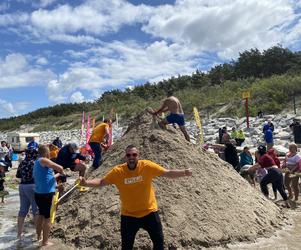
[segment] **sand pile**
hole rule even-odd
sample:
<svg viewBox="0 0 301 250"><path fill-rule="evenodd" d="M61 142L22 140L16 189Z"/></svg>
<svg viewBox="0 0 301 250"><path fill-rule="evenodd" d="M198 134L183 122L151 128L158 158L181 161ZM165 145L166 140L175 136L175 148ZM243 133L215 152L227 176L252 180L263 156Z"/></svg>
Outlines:
<svg viewBox="0 0 301 250"><path fill-rule="evenodd" d="M156 162L167 168L183 168L190 167L193 171L193 176L174 180L163 178L157 178L154 183L156 191L165 238L165 249L197 249L203 247L222 244L235 241L250 240L259 236L268 235L283 222L283 216L279 208L273 203L266 199L243 179L226 163L213 154L204 152L198 147L184 140L183 135L179 131L172 128L165 130L154 128L151 124L151 116L143 113L135 119L124 136L114 144L105 156L103 165L91 174L89 178L100 177L115 165L123 162L124 150L128 144L134 144L140 149L141 159L148 159ZM120 224L118 191L113 185L99 189L94 189L85 194L73 193L68 201L59 207L56 224L53 229L53 236L61 238L65 243L74 245L80 248L88 247L104 249L116 249L120 247L120 234L119 230ZM135 247L139 249L151 249L151 243L146 232L140 230L136 237Z"/></svg>

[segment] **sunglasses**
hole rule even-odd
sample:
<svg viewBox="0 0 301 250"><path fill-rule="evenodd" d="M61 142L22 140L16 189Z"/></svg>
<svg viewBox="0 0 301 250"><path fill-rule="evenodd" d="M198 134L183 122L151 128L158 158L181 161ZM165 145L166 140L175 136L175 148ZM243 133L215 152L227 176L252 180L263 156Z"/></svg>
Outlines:
<svg viewBox="0 0 301 250"><path fill-rule="evenodd" d="M133 157L137 157L139 155L136 153L131 154L127 153L126 156L127 158L128 156L128 158L132 156Z"/></svg>

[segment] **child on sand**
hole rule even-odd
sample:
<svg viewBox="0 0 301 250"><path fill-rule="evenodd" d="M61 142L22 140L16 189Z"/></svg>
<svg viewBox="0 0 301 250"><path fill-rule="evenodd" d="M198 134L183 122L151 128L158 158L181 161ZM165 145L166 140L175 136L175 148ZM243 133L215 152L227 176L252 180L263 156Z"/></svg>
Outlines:
<svg viewBox="0 0 301 250"><path fill-rule="evenodd" d="M35 200L39 209L39 213L37 221L37 238L40 242L42 233L43 231L42 244L44 246L53 244L48 241L50 229L51 229L50 216L50 212L52 201L56 186L57 186L56 179L60 174L64 174L63 167L55 163L49 159L50 155L48 146L44 145L40 145L38 150L39 156L35 163L33 172L35 183ZM54 175L54 169L58 173Z"/></svg>

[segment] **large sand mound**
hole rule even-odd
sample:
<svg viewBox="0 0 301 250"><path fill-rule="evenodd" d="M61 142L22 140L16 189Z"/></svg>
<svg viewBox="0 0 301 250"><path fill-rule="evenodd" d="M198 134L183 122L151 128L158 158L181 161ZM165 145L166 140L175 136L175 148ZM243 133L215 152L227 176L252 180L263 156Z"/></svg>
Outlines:
<svg viewBox="0 0 301 250"><path fill-rule="evenodd" d="M154 128L151 124L151 117L143 112L133 122L124 136L114 144L105 156L103 165L97 170L91 173L90 177L100 177L115 165L123 162L124 150L127 145L134 144L139 148L142 159L148 159L156 162L167 168L183 168L190 167L193 171L193 176L174 180L163 178L157 178L154 182L165 239L165 247L171 249L197 249L203 247L222 244L235 241L250 240L263 235L267 235L282 223L283 219L280 209L252 187L243 179L226 163L213 154L204 152L198 147L186 141L180 132L172 128L165 130ZM57 222L53 228L53 236L61 238L65 243L74 245L79 248L90 247L104 249L115 249L120 248L120 234L119 230L120 224L118 191L113 185L99 189L94 189L85 194L73 193L68 201L58 208ZM139 249L151 249L152 245L146 232L140 230L136 237L135 246Z"/></svg>

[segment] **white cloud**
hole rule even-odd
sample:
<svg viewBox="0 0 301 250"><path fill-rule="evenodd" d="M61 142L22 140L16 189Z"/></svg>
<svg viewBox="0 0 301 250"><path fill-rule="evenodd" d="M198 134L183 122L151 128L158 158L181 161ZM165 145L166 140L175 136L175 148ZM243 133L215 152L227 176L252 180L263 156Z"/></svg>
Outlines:
<svg viewBox="0 0 301 250"><path fill-rule="evenodd" d="M39 57L36 61L37 64L43 65L47 65L48 64L48 60L44 57Z"/></svg>
<svg viewBox="0 0 301 250"><path fill-rule="evenodd" d="M294 29L294 23L299 17L298 10L301 1L283 0L217 0L177 0L174 5L147 6L143 4L135 5L123 0L88 0L77 6L61 4L50 10L41 8L30 13L13 13L0 16L0 25L11 25L20 24L19 29L26 31L18 34L28 37L30 35L41 42L54 41L67 43L91 45L101 43L100 38L104 37L109 34L116 33L125 25L137 26L142 25L142 31L160 39L164 39L180 45L184 48L196 48L198 52L209 52L216 53L223 59L235 58L239 52L252 48L265 49L279 43L288 46L298 42L301 28L297 25ZM37 2L42 6L47 6L57 1L53 0L41 0Z"/></svg>
<svg viewBox="0 0 301 250"><path fill-rule="evenodd" d="M73 103L80 103L85 101L85 97L83 95L80 91L77 91L73 93L70 97L70 101Z"/></svg>
<svg viewBox="0 0 301 250"><path fill-rule="evenodd" d="M45 32L57 33L62 34L66 33L67 34L83 31L89 34L97 34L102 36L109 32L116 32L123 24L132 24L140 20L145 18L145 14L149 8L143 5L137 7L125 1L119 0L105 0L101 1L87 1L81 5L74 7L67 5L61 5L52 10L46 10L40 9L33 12L31 16L31 23L37 28Z"/></svg>
<svg viewBox="0 0 301 250"><path fill-rule="evenodd" d="M101 43L101 41L91 36L81 35L76 35L58 34L53 34L49 36L49 39L55 41L64 42L74 44L97 44Z"/></svg>
<svg viewBox="0 0 301 250"><path fill-rule="evenodd" d="M41 7L43 8L53 4L54 3L58 1L59 0L41 0L36 3L34 1L33 4L32 2L33 6L37 7Z"/></svg>
<svg viewBox="0 0 301 250"><path fill-rule="evenodd" d="M0 88L13 88L25 86L42 85L48 82L55 77L53 73L49 70L42 70L29 63L24 55L17 53L13 53L8 55L4 58L0 58Z"/></svg>
<svg viewBox="0 0 301 250"><path fill-rule="evenodd" d="M81 1L80 5L56 4L57 0L41 0L34 3L42 7L29 13L17 12L0 15L0 24L6 28L5 32L12 32L20 36L33 44L49 42L50 56L46 55L47 59L42 56L28 56L16 53L10 54L0 60L0 88L34 85L47 85L47 92L51 101L58 103L74 100L84 100L81 90L90 91L89 96L97 98L105 89L129 86L148 81L153 82L179 74L189 74L197 69L206 68L213 63L211 56L217 61L234 58L241 52L247 49L254 48L265 49L280 42L285 46L299 43L301 35L301 28L300 17L295 8L300 7L300 1L282 0L179 0L173 5L164 5L153 7L145 5L134 5L124 0L93 0ZM129 39L124 33L118 35L122 41L112 41L111 38L122 28L129 26L135 30ZM56 76L51 70L41 70L41 65L48 66L58 71ZM139 28L147 34L142 34L144 43L140 43ZM70 45L66 51L62 51L66 44ZM153 36L151 40L147 40L149 35ZM31 4L29 0L21 0ZM66 43L62 45L57 43Z"/></svg>
<svg viewBox="0 0 301 250"><path fill-rule="evenodd" d="M30 105L30 103L28 102L13 102L13 103L6 100L0 98L0 118L7 117L16 116L20 114L20 112L25 111Z"/></svg>
<svg viewBox="0 0 301 250"><path fill-rule="evenodd" d="M29 19L29 15L26 13L14 13L10 14L4 14L0 15L0 26L9 26L19 24L26 23Z"/></svg>
<svg viewBox="0 0 301 250"><path fill-rule="evenodd" d="M9 116L15 116L17 114L12 103L10 102L5 101L7 100L0 99L0 110L2 110L2 117Z"/></svg>
<svg viewBox="0 0 301 250"><path fill-rule="evenodd" d="M201 1L197 0L178 0L174 6L164 6L158 7L150 19L148 23L144 24L143 30L151 34L156 37L173 40L175 42L185 44L185 46L194 46L200 51L205 51L218 52L221 57L226 58L230 58L238 55L238 52L255 47L262 49L267 48L275 44L284 42L286 31L279 28L290 24L296 17L291 0L264 0L260 1L254 0L242 1L222 0L218 1L206 0Z"/></svg>
<svg viewBox="0 0 301 250"><path fill-rule="evenodd" d="M162 80L164 78L179 74L189 74L195 70L198 63L194 57L197 53L193 49L183 48L177 44L168 45L165 41L158 42L148 45L141 45L131 41L124 43L115 41L115 42L103 44L101 48L95 47L80 52L79 56L84 56L85 60L71 64L69 68L63 73L59 75L57 81L51 81L48 85L48 94L52 101L59 102L68 100L68 95L72 93L74 90L79 89L90 91L93 99L93 92L97 91L97 98L104 89L113 88L121 88L127 85L133 85L133 83L143 82L147 80L152 81ZM65 54L71 56L78 55L75 51L68 50Z"/></svg>
<svg viewBox="0 0 301 250"><path fill-rule="evenodd" d="M90 97L90 101L92 101L96 100L101 97L101 96L104 92L104 90L99 89L95 88L95 90L94 88L92 92L91 90ZM88 101L87 99L86 101Z"/></svg>
<svg viewBox="0 0 301 250"><path fill-rule="evenodd" d="M62 92L64 91L60 91L60 86L61 84L56 80L50 80L47 86L48 97L49 99L50 100L55 103L62 103L67 101L66 95L65 97L63 93Z"/></svg>

